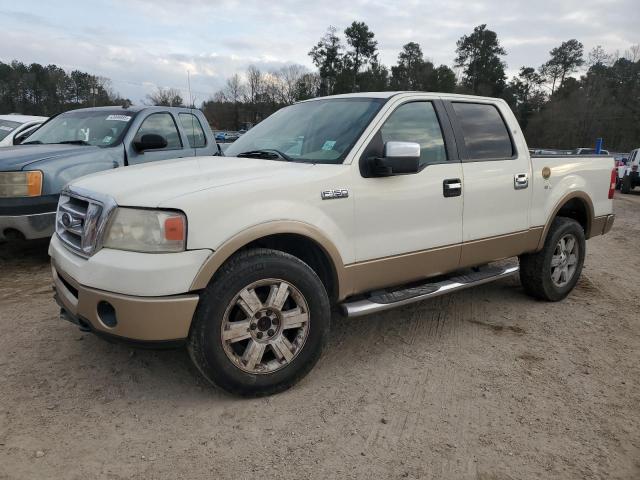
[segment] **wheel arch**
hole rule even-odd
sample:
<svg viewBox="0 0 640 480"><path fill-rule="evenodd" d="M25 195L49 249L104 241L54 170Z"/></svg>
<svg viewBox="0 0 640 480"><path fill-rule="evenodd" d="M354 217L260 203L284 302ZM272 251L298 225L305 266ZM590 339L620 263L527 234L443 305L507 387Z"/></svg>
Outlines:
<svg viewBox="0 0 640 480"><path fill-rule="evenodd" d="M200 269L191 285L191 290L200 290L206 287L220 267L230 258L239 251L254 247L270 248L292 254L306 263L316 272L325 286L330 299L335 300L344 296L345 281L344 276L344 265L341 255L333 243L325 237L323 233L313 226L299 221L275 221L260 224L242 231L226 241L218 248L213 253Z"/></svg>
<svg viewBox="0 0 640 480"><path fill-rule="evenodd" d="M582 191L575 191L567 194L558 201L551 214L548 218L538 244L537 251L542 249L546 240L549 230L553 221L557 216L561 216L574 219L581 225L585 233L585 238L590 238L591 236L594 217L594 209L592 201L588 194Z"/></svg>

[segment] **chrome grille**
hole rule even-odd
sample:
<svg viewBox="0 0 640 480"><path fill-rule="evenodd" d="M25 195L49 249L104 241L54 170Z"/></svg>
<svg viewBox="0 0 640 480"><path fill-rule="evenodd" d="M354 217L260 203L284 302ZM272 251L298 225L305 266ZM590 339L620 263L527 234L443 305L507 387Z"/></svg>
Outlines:
<svg viewBox="0 0 640 480"><path fill-rule="evenodd" d="M115 207L115 203L108 196L99 200L67 188L60 196L56 217L56 234L67 248L84 257L89 257L101 247L101 236L111 211Z"/></svg>

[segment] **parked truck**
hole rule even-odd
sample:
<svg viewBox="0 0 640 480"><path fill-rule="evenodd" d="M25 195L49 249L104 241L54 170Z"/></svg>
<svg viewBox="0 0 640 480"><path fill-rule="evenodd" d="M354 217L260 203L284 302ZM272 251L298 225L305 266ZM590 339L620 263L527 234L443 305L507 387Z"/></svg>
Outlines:
<svg viewBox="0 0 640 480"><path fill-rule="evenodd" d="M518 272L526 293L549 302L564 299L577 283L586 254L585 239L608 232L613 224L614 161L598 156L548 156L531 158L516 119L504 101L491 98L430 93L383 93L341 95L310 100L286 107L254 127L228 147L225 157L163 162L96 174L71 183L61 196L50 251L55 289L62 317L100 335L113 339L163 345L186 344L193 362L206 379L228 391L244 395L262 395L284 390L309 372L319 358L329 332L332 305L338 305L349 318L374 313L514 275Z"/></svg>
<svg viewBox="0 0 640 480"><path fill-rule="evenodd" d="M202 112L186 108L141 106L137 107L102 107L73 110L52 118L33 133L20 145L0 149L0 239L33 239L51 236L54 230L55 213L60 192L67 183L81 176L105 170L168 159L197 156L210 156L218 152L213 135Z"/></svg>
<svg viewBox="0 0 640 480"><path fill-rule="evenodd" d="M13 114L7 115L0 115L0 147L5 147L19 144L29 131L36 128L47 120L48 117Z"/></svg>
<svg viewBox="0 0 640 480"><path fill-rule="evenodd" d="M630 152L627 159L618 166L618 187L622 193L627 194L631 192L636 186L640 186L640 173L639 169L640 159L640 149L635 149Z"/></svg>

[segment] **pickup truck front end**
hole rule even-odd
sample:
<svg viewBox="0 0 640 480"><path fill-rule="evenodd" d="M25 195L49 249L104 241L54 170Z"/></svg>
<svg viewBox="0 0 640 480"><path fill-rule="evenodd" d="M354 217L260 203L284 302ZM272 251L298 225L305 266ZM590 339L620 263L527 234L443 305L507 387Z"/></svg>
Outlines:
<svg viewBox="0 0 640 480"><path fill-rule="evenodd" d="M86 329L97 333L143 343L154 342L178 342L187 338L192 317L198 302L198 294L189 293L191 282L212 251L204 249L187 251L185 247L186 239L186 218L180 212L149 209L119 208L111 197L69 189L61 195L56 220L56 232L49 247L56 297L64 317Z"/></svg>

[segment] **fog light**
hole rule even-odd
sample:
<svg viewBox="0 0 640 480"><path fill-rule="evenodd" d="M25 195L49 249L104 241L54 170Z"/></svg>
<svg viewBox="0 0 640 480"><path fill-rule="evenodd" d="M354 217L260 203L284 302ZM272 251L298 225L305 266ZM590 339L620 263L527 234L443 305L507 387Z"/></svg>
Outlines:
<svg viewBox="0 0 640 480"><path fill-rule="evenodd" d="M101 322L106 326L110 328L114 328L117 324L117 318L115 310L113 306L108 302L104 301L100 301L97 306L97 310L98 316Z"/></svg>

